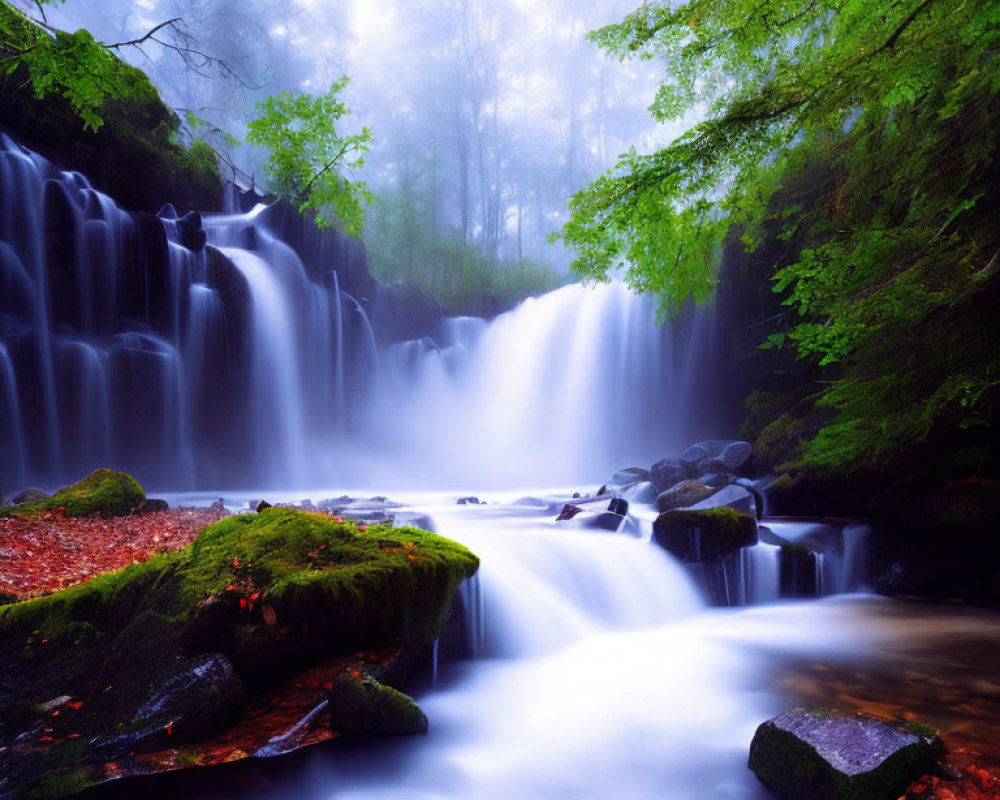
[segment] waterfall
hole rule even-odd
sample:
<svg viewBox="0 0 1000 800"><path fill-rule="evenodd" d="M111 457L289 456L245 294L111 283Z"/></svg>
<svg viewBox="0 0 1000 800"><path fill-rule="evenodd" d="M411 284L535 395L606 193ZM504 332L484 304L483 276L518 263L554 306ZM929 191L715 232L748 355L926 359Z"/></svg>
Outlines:
<svg viewBox="0 0 1000 800"><path fill-rule="evenodd" d="M157 216L124 212L77 173L63 172L5 137L0 150L0 348L0 401L8 411L3 428L13 445L0 454L5 487L63 485L100 466L123 469L157 490L308 489L326 487L521 487L597 483L622 465L647 464L682 447L705 415L691 388L712 351L706 315L690 312L674 325L658 325L653 304L617 283L593 286L572 285L533 299L492 320L444 319L428 305L404 299L370 277L361 246L336 231L322 232L282 206L259 206L247 213L181 217L168 205Z"/></svg>

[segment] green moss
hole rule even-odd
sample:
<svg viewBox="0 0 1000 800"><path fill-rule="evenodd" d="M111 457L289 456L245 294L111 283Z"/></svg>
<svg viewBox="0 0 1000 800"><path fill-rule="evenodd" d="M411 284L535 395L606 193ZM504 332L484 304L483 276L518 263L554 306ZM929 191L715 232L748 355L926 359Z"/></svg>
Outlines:
<svg viewBox="0 0 1000 800"><path fill-rule="evenodd" d="M143 489L137 481L127 474L106 469L99 469L77 483L63 488L48 498L0 509L0 516L32 516L64 508L66 516L73 517L88 516L98 513L106 517L130 514L139 509L145 500Z"/></svg>
<svg viewBox="0 0 1000 800"><path fill-rule="evenodd" d="M738 549L756 543L758 539L756 521L752 516L739 513L730 506L703 510L681 509L667 511L659 515L654 524L654 540L684 562L709 562L720 561Z"/></svg>
<svg viewBox="0 0 1000 800"><path fill-rule="evenodd" d="M413 700L407 695L368 677L356 677L342 672L335 680L330 693L330 726L348 735L367 733L384 734L426 734L428 727L427 718Z"/></svg>

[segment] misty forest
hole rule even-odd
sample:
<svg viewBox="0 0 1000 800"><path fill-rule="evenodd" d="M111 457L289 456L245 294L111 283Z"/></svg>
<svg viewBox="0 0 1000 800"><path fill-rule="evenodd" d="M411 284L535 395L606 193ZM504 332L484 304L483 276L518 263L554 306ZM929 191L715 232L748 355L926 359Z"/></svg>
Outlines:
<svg viewBox="0 0 1000 800"><path fill-rule="evenodd" d="M183 0L0 0L0 800L311 800L381 798L508 800L1000 800L1000 2L993 0Z"/></svg>

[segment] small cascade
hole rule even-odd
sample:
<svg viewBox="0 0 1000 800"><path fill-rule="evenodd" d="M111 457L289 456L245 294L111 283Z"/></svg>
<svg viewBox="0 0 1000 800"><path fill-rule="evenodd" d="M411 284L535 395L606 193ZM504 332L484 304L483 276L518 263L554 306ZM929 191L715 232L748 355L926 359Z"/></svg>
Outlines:
<svg viewBox="0 0 1000 800"><path fill-rule="evenodd" d="M353 429L351 418L377 367L375 336L363 306L342 289L342 277L359 269L355 244L325 250L329 260L308 265L266 225L266 209L203 220L195 213L181 217L168 205L156 216L124 212L77 173L62 172L4 136L0 148L0 426L6 445L0 452L0 483L14 489L31 483L54 488L101 466L123 469L158 487L300 486L317 476L324 482L335 479L340 439ZM321 241L345 238L331 231Z"/></svg>

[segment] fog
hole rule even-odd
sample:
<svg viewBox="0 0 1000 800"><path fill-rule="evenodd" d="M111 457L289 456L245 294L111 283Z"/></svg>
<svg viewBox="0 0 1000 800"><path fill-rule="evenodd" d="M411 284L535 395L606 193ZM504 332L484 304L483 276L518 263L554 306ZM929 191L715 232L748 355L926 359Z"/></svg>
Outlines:
<svg viewBox="0 0 1000 800"><path fill-rule="evenodd" d="M240 138L258 100L283 90L322 92L342 73L352 76L345 98L355 113L346 122L351 131L367 124L374 132L373 150L361 175L377 196L366 231L365 241L382 236L382 249L395 252L411 247L416 236L448 236L497 260L541 259L564 267L568 257L545 239L566 219L568 197L613 164L631 145L642 151L671 137L647 115L660 71L656 62L621 63L607 58L585 39L587 31L619 19L636 6L635 0L605 2L502 0L161 0L69 0L63 5L46 5L49 23L64 29L88 28L105 44L139 38L159 23L178 17L194 39L188 59L152 42L118 51L149 74L171 107L192 112ZM204 127L194 135L208 137L245 176L260 183L263 154L244 144L231 152ZM21 0L22 8L37 16L35 5Z"/></svg>

